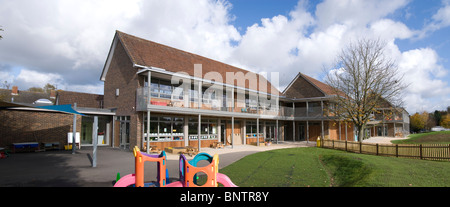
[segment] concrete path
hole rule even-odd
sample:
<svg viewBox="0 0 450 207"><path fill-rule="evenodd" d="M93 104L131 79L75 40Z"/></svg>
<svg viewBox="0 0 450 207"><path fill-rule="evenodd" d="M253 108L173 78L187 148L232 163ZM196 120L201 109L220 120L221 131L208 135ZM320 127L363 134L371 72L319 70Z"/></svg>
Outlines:
<svg viewBox="0 0 450 207"><path fill-rule="evenodd" d="M92 147L83 147L75 154L71 154L71 151L52 151L33 153L16 153L5 159L0 159L0 187L112 187L112 183L115 179L118 172L122 176L134 173L134 157L132 151L106 147L99 147L97 157L97 167L92 169ZM294 147L300 147L315 146L315 142L300 142L292 143L286 142L279 144L272 144L271 146L259 147L247 145L243 146L227 147L220 149L204 148L200 151L206 152L212 155L219 154L219 168L222 168L250 154L262 151ZM168 154L167 168L171 179L179 180L179 155ZM155 180L156 176L156 163L146 163L145 168L145 180ZM186 156L189 161L192 157Z"/></svg>
<svg viewBox="0 0 450 207"><path fill-rule="evenodd" d="M371 138L364 140L363 139L363 143L370 143L387 144L392 144L391 141L396 140L404 140L409 138L399 138L383 137L371 137Z"/></svg>

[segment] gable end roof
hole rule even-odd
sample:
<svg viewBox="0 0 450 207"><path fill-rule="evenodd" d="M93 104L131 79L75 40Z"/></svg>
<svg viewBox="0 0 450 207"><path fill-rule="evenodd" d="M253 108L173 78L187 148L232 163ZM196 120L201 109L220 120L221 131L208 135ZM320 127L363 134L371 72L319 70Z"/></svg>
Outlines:
<svg viewBox="0 0 450 207"><path fill-rule="evenodd" d="M172 72L185 72L195 78L194 69L194 64L202 64L202 77L209 72L217 72L222 75L224 80L226 77L226 72L241 72L245 74L254 72L249 71L226 64L215 60L167 46L118 31L117 30L102 72L100 80L105 81L107 71L108 71L110 62L114 55L114 50L117 44L121 43L124 48L134 67L150 67L163 69ZM272 94L280 94L280 92L267 80L267 86ZM259 78L265 78L254 73L256 75L256 81L259 81ZM250 88L247 80L245 88ZM267 92L267 89L258 89L263 92ZM259 84L255 87L259 88Z"/></svg>

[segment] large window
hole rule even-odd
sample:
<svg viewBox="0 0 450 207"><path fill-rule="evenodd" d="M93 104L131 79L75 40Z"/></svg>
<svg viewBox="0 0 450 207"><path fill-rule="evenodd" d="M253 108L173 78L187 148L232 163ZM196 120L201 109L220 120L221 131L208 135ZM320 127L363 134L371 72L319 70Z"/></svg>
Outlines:
<svg viewBox="0 0 450 207"><path fill-rule="evenodd" d="M218 137L217 119L203 119L202 117L201 121L200 132L201 139L217 139ZM193 140L197 140L198 138L198 118L189 118L189 139Z"/></svg>
<svg viewBox="0 0 450 207"><path fill-rule="evenodd" d="M176 85L172 85L170 80L163 80L155 78L152 78L151 81L150 88L151 92L151 96L155 98L171 99L172 97L173 91L175 87L179 87ZM182 90L179 97L175 97L173 98L179 99L183 99L183 92ZM148 86L147 80L145 76L144 81L144 86Z"/></svg>
<svg viewBox="0 0 450 207"><path fill-rule="evenodd" d="M256 138L257 134L257 122L255 121L246 121L246 137L249 138ZM263 126L262 122L260 120L259 125L259 132L260 136L264 133Z"/></svg>
<svg viewBox="0 0 450 207"><path fill-rule="evenodd" d="M184 139L184 135L183 131L184 127L184 117L158 116L150 116L150 132L149 136L151 141L176 141ZM144 141L147 141L147 121L146 114L144 114L144 121L143 125L144 133Z"/></svg>

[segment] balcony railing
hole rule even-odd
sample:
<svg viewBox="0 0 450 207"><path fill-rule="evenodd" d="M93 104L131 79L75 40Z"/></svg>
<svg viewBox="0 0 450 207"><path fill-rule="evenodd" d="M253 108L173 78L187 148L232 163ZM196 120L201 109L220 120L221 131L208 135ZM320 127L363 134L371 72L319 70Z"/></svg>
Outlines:
<svg viewBox="0 0 450 207"><path fill-rule="evenodd" d="M223 107L227 104L217 100L204 100L199 104L198 99L194 98L184 97L181 96L177 98L166 98L156 97L152 96L150 101L148 95L148 88L138 88L136 94L136 111L146 111L149 106L159 106L179 108L185 108L207 110L213 111L230 112L239 113L264 115L275 116L293 116L293 112L292 108L286 107L258 107L237 107L237 102L234 107ZM183 100L185 98L188 100Z"/></svg>
<svg viewBox="0 0 450 207"><path fill-rule="evenodd" d="M201 104L199 104L198 98L193 98L180 96L175 98L167 98L172 95L165 94L164 98L155 96L153 92L151 92L152 96L150 100L148 98L148 87L138 88L136 96L136 107L137 111L146 111L151 106L158 106L180 108L185 108L203 110L226 112L261 115L276 116L290 118L319 118L327 117L326 113L324 113L321 106L299 107L294 108L291 106L278 106L278 108L272 107L224 107L225 103L219 100L203 100ZM405 120L405 117L410 118L402 114L394 114L391 119L384 117L386 122L393 121L400 121ZM383 114L376 113L372 119L383 121ZM235 101L235 106L239 105Z"/></svg>

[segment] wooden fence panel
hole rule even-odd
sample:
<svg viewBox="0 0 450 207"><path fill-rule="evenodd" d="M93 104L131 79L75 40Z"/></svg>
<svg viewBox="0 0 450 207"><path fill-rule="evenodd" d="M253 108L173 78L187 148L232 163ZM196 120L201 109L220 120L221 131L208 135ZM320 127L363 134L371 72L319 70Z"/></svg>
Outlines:
<svg viewBox="0 0 450 207"><path fill-rule="evenodd" d="M379 145L379 148L378 155L387 156L396 156L397 148L395 145Z"/></svg>
<svg viewBox="0 0 450 207"><path fill-rule="evenodd" d="M347 142L347 151L354 152L358 152L359 154L360 148L360 144L357 142Z"/></svg>
<svg viewBox="0 0 450 207"><path fill-rule="evenodd" d="M439 160L446 159L450 159L449 150L450 152L450 145L431 144L427 144L422 146L422 151L423 149L422 156L423 156L422 159Z"/></svg>
<svg viewBox="0 0 450 207"><path fill-rule="evenodd" d="M364 144L363 142L362 146L361 153L366 154L371 154L376 155L377 149L377 145L375 144Z"/></svg>
<svg viewBox="0 0 450 207"><path fill-rule="evenodd" d="M420 149L419 145L411 145L407 144L409 145L398 145L398 157L406 157L420 159Z"/></svg>
<svg viewBox="0 0 450 207"><path fill-rule="evenodd" d="M396 144L388 145L390 144L381 144L363 143L351 141L331 140L322 140L322 147L327 148L343 150L350 152L386 156L404 157L417 159L438 160L445 160L450 161L450 145L444 144L430 144L422 145L404 144L400 145Z"/></svg>

